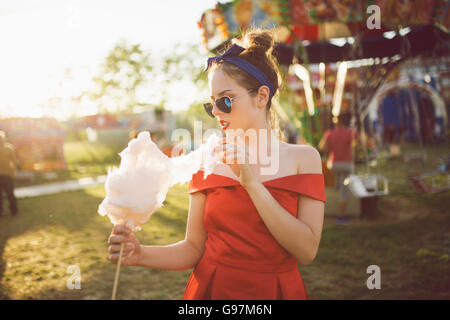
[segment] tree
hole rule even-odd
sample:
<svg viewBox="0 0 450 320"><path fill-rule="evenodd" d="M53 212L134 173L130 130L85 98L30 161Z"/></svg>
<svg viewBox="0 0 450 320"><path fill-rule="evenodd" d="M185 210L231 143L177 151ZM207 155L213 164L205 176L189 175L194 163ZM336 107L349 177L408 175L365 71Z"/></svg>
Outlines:
<svg viewBox="0 0 450 320"><path fill-rule="evenodd" d="M160 88L161 99L168 105L179 102L181 98L183 103L187 104L180 109L188 110L187 106L198 104L208 97L208 86L206 74L204 71L204 64L207 58L206 54L200 51L200 45L190 44L176 44L170 53L163 56L161 63L158 63L159 68L155 68L154 72L158 74L161 81ZM190 95L191 99L188 99Z"/></svg>
<svg viewBox="0 0 450 320"><path fill-rule="evenodd" d="M145 51L137 44L128 44L125 40L121 40L113 48L99 67L99 71L93 79L93 88L83 94L80 98L86 97L98 104L97 112L119 112L123 111L132 112L139 106L150 106L160 109L165 109L172 104L177 103L185 103L188 107L192 104L198 104L207 97L207 87L206 74L203 70L204 62L207 58L206 54L200 52L200 45L193 45L175 44L170 53L158 56ZM187 99L190 93L191 100Z"/></svg>
<svg viewBox="0 0 450 320"><path fill-rule="evenodd" d="M146 104L138 100L136 93L139 87L145 84L153 69L150 63L150 54L142 50L139 44L130 44L123 39L115 45L99 68L99 72L93 79L94 88L91 91L83 93L90 99L98 103L98 112L106 112L104 111L118 112L123 111L132 112L136 106Z"/></svg>

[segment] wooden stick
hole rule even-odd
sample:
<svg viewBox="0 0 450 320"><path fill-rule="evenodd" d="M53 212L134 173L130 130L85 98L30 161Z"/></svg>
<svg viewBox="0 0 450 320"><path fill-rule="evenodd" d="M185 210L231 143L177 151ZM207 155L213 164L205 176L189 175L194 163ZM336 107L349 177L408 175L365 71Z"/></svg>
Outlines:
<svg viewBox="0 0 450 320"><path fill-rule="evenodd" d="M119 277L120 272L120 268L122 260L123 249L124 247L124 243L122 242L121 244L119 256L115 277L114 283L113 287L112 298L111 300L115 300L117 289Z"/></svg>

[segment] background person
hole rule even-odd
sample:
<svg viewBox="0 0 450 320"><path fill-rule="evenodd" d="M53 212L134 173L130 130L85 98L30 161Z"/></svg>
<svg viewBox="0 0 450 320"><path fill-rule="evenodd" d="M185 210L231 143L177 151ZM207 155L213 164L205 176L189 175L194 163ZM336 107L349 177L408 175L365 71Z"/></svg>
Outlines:
<svg viewBox="0 0 450 320"><path fill-rule="evenodd" d="M325 131L322 139L319 144L319 150L328 154L327 167L333 172L335 183L335 187L339 192L338 211L336 217L336 223L346 223L349 219L344 216L351 194L351 192L348 186L344 185L344 181L347 176L354 173L355 169L354 160L354 152L353 150L356 146L356 142L359 138L358 132L347 127L350 125L351 113L341 113L337 118L336 128Z"/></svg>
<svg viewBox="0 0 450 320"><path fill-rule="evenodd" d="M17 202L14 193L14 178L16 174L16 170L17 162L15 155L14 147L10 144L6 143L6 139L4 131L0 131L0 216L3 212L3 194L4 192L9 202L10 213L15 216L18 212Z"/></svg>

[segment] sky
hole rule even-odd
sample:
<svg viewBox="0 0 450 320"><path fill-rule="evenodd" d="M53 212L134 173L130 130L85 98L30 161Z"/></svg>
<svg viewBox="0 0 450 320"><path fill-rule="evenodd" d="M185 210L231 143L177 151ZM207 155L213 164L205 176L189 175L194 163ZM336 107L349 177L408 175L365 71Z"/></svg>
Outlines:
<svg viewBox="0 0 450 320"><path fill-rule="evenodd" d="M148 1L128 0L124 1L110 0L2 0L0 4L0 39L1 43L0 58L0 117L15 116L40 116L49 115L49 110L41 106L52 96L68 97L76 94L85 88L92 76L95 69L119 39L125 39L130 43L140 43L144 49L161 54L168 52L175 43L201 43L201 33L197 25L203 11L214 7L217 1L207 0L154 0ZM176 111L187 108L193 96L186 96L186 101L166 106ZM93 104L85 104L79 109L80 114L95 113ZM63 107L52 111L50 115L63 119L68 116ZM68 66L73 70L69 78L65 70Z"/></svg>

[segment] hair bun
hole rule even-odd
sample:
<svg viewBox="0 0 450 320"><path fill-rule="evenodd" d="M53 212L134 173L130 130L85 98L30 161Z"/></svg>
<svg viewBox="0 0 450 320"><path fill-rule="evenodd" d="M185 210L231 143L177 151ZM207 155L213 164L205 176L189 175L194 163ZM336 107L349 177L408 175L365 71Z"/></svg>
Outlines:
<svg viewBox="0 0 450 320"><path fill-rule="evenodd" d="M255 30L250 30L242 35L242 41L243 47L245 47L248 52L252 52L256 54L271 54L274 46L274 38L272 32L268 30L254 29Z"/></svg>
<svg viewBox="0 0 450 320"><path fill-rule="evenodd" d="M277 92L281 84L281 76L277 65L276 58L272 53L276 37L274 29L266 29L252 28L245 31L238 37L236 37L231 40L231 44L236 44L246 49L240 53L239 57L256 67L266 75L273 87L273 95ZM255 77L236 66L223 63L225 72L232 77L236 76L238 83L247 89L258 88L262 85ZM270 99L267 105L269 109L271 105L271 100Z"/></svg>

